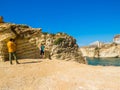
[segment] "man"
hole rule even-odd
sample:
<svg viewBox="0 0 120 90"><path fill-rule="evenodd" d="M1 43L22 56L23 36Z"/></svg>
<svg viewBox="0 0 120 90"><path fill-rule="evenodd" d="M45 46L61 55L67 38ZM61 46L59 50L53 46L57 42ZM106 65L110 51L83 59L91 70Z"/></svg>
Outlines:
<svg viewBox="0 0 120 90"><path fill-rule="evenodd" d="M12 64L12 58L13 56L16 61L16 64L20 64L19 63L17 59L15 51L16 51L16 44L14 43L14 39L11 38L8 42L7 44L9 55L9 59L11 66Z"/></svg>
<svg viewBox="0 0 120 90"><path fill-rule="evenodd" d="M45 47L44 44L41 44L40 50L40 54L43 59L44 57L44 51Z"/></svg>

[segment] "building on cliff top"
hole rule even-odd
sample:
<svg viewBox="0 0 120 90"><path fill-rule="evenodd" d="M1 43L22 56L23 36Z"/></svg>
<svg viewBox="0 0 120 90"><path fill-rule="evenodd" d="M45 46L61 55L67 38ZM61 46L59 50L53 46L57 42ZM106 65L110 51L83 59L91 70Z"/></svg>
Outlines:
<svg viewBox="0 0 120 90"><path fill-rule="evenodd" d="M116 35L115 35L113 39L113 43L114 42L118 44L120 44L120 34Z"/></svg>
<svg viewBox="0 0 120 90"><path fill-rule="evenodd" d="M105 43L103 43L99 41L94 41L96 42L90 43L90 46L95 47L99 47L99 48Z"/></svg>

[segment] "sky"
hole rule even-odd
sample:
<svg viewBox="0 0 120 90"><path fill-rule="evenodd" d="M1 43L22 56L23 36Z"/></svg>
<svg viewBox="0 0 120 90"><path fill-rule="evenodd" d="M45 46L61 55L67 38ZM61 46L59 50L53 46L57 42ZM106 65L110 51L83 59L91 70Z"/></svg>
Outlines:
<svg viewBox="0 0 120 90"><path fill-rule="evenodd" d="M42 28L42 31L45 32L52 33L63 32L68 34L72 36L77 40L77 44L80 46L84 46L88 45L93 42L99 40L97 41L106 42L111 42L113 41L113 37L117 34L120 34L120 0L0 0L0 16L3 16L5 22L9 22L17 24L25 24L30 26L34 28Z"/></svg>

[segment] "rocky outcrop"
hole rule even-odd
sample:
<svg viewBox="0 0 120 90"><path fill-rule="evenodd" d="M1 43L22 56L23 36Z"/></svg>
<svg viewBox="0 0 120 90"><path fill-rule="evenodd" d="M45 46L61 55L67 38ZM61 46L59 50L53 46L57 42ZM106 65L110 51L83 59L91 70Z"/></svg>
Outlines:
<svg viewBox="0 0 120 90"><path fill-rule="evenodd" d="M4 23L5 24L1 24L0 27L0 49L1 47L0 52L1 53L0 56L1 58L0 59L1 61L8 60L8 56L7 45L6 45L8 41L10 38L14 38L16 40L17 48L17 56L19 59L22 58L39 58L39 50L37 46L36 45L36 41L37 40L33 39L39 35L41 35L41 29L37 29L29 27L25 25L18 25L14 24Z"/></svg>
<svg viewBox="0 0 120 90"><path fill-rule="evenodd" d="M78 49L80 50L78 51L81 51L83 56L86 57L84 56L90 57L94 57L95 52L94 48L95 50L95 48L90 47L92 48L88 47L82 47Z"/></svg>
<svg viewBox="0 0 120 90"><path fill-rule="evenodd" d="M82 54L79 50L78 52L78 47L76 43L76 40L71 37L67 36L69 37L67 37L58 45L53 45L52 49L51 50L51 54L53 58L55 58L63 60L65 59L66 60L73 60L77 61L81 63L85 63L84 60L84 58L80 56L82 56ZM58 40L57 38L56 40Z"/></svg>
<svg viewBox="0 0 120 90"><path fill-rule="evenodd" d="M55 58L63 60L73 60L77 61L81 63L85 63L85 61L82 55L81 51L78 50L78 45L76 44L76 40L72 37L64 33L53 34L43 33L41 28L32 28L26 25L19 25L7 23L2 23L4 24L0 24L0 55L0 59L1 61L8 60L8 55L7 48L6 44L10 38L14 38L16 42L17 46L17 51L16 51L18 59L27 58L40 58L40 55L39 46L41 43L45 44L45 58L53 59Z"/></svg>
<svg viewBox="0 0 120 90"><path fill-rule="evenodd" d="M82 52L83 56L92 57L120 57L120 45L118 44L119 45L112 43L114 44L108 44L104 45L100 48L96 49L96 47L82 47L78 49Z"/></svg>
<svg viewBox="0 0 120 90"><path fill-rule="evenodd" d="M4 17L0 16L0 23L4 23L3 18Z"/></svg>

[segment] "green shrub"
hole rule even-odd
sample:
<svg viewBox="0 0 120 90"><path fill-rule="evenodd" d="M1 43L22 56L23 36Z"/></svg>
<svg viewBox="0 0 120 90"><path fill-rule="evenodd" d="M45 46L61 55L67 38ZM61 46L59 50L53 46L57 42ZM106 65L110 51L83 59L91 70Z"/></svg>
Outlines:
<svg viewBox="0 0 120 90"><path fill-rule="evenodd" d="M49 33L53 36L55 36L55 34L53 33Z"/></svg>
<svg viewBox="0 0 120 90"><path fill-rule="evenodd" d="M63 32L57 32L57 34L61 34L62 36Z"/></svg>
<svg viewBox="0 0 120 90"><path fill-rule="evenodd" d="M58 59L63 55L58 54L56 57Z"/></svg>
<svg viewBox="0 0 120 90"><path fill-rule="evenodd" d="M66 39L62 38L59 38L53 42L55 43L53 44L57 45L61 43L62 43L62 41Z"/></svg>
<svg viewBox="0 0 120 90"><path fill-rule="evenodd" d="M30 27L25 24L19 24L19 27L25 28L29 28Z"/></svg>
<svg viewBox="0 0 120 90"><path fill-rule="evenodd" d="M113 46L117 46L117 43L114 42L110 45Z"/></svg>
<svg viewBox="0 0 120 90"><path fill-rule="evenodd" d="M67 35L69 36L67 33L61 32L57 32L57 34L64 35L62 34Z"/></svg>
<svg viewBox="0 0 120 90"><path fill-rule="evenodd" d="M49 33L47 32L43 32L44 35L47 35Z"/></svg>

